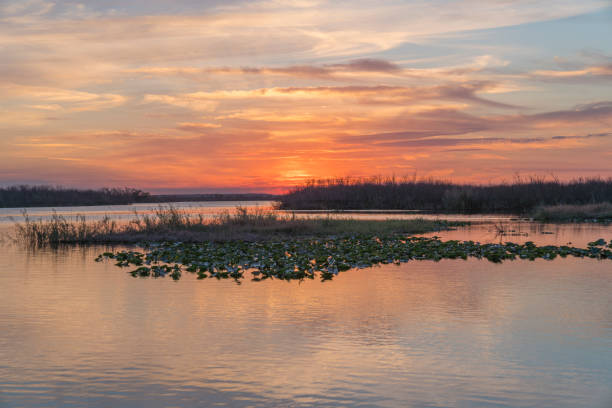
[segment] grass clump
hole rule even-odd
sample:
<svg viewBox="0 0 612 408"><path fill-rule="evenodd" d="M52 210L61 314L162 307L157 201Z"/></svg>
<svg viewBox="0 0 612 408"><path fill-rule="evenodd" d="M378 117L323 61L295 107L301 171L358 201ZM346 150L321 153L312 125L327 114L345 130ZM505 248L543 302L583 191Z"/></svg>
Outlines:
<svg viewBox="0 0 612 408"><path fill-rule="evenodd" d="M106 216L101 220L92 222L87 221L85 217L81 215L77 215L72 221L63 216L54 213L48 221L34 221L24 212L24 222L15 224L15 241L31 246L43 246L51 244L70 243L98 242L103 237L109 237L120 233L121 229L115 221Z"/></svg>
<svg viewBox="0 0 612 408"><path fill-rule="evenodd" d="M247 241L256 241L289 238L299 236L310 236L319 237L337 235L362 234L373 234L386 235L402 233L415 234L446 229L467 223L418 219L410 220L366 220L323 218L299 218L294 215L280 215L275 211L262 208L249 209L244 207L237 207L234 211L218 214L209 219L200 214L192 214L170 206L160 207L152 214L135 214L133 219L128 222L121 223L114 221L107 217L100 221L88 222L82 215L71 219L55 214L47 221L33 221L26 214L24 222L16 225L15 239L21 243L32 246L39 246L78 243L125 243L174 241L189 242L242 240Z"/></svg>
<svg viewBox="0 0 612 408"><path fill-rule="evenodd" d="M589 243L587 249L565 246L538 246L531 242L520 244L508 242L504 244L482 244L472 241L442 241L438 238L395 236L358 235L347 237L333 237L322 239L292 239L281 241L254 242L240 241L192 243L171 242L147 245L143 252L128 250L101 254L96 261L111 259L120 267L136 267L129 272L133 277L162 277L169 275L175 280L179 280L184 270L196 274L199 279L211 278L224 279L230 278L239 282L249 271L256 281L271 278L290 280L314 279L318 275L324 280L331 279L340 272L353 268L363 268L381 264L398 264L414 260L466 259L470 258L485 259L497 263L507 260L522 259L530 260L541 259L551 260L560 257L570 256L612 260L612 241L608 242L602 239Z"/></svg>
<svg viewBox="0 0 612 408"><path fill-rule="evenodd" d="M546 222L597 222L608 223L612 222L612 203L605 203L578 205L567 205L545 206L537 208L533 215L534 220Z"/></svg>

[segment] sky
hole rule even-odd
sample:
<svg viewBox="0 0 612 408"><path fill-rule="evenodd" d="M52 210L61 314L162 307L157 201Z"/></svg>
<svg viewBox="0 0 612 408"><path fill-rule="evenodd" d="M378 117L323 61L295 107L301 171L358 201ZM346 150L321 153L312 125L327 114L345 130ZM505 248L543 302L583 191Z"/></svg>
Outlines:
<svg viewBox="0 0 612 408"><path fill-rule="evenodd" d="M463 183L496 183L534 175L559 178L612 177L612 0L518 0L342 1L308 0L221 1L171 0L94 1L0 0L0 185L49 184L76 187L133 187L155 192L282 192L311 178L384 176L434 178Z"/></svg>

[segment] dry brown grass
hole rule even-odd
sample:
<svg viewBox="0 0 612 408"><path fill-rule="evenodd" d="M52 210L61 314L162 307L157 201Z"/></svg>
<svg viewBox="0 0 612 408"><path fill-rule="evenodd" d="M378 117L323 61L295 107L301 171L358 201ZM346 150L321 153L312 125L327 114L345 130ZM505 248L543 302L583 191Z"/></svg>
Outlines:
<svg viewBox="0 0 612 408"><path fill-rule="evenodd" d="M99 221L88 222L84 216L77 216L72 220L60 215L54 214L49 221L33 221L26 215L25 222L16 225L14 239L20 243L32 246L39 246L74 243L132 243L146 241L176 241L187 242L245 240L251 241L275 239L300 236L325 236L359 234L378 234L382 235L399 233L414 234L439 230L463 224L420 219L406 220L364 220L327 218L298 218L293 215L279 215L276 211L259 208L249 209L239 206L232 212L225 212L208 219L199 214L191 214L171 206L161 207L151 215L135 214L134 219L126 223L119 223L106 217Z"/></svg>

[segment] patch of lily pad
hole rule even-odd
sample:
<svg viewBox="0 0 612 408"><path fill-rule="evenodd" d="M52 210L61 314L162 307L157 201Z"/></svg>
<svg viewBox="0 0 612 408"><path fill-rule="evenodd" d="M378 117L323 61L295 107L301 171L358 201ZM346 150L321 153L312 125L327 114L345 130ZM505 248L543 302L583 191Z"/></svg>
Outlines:
<svg viewBox="0 0 612 408"><path fill-rule="evenodd" d="M248 272L254 281L258 281L273 278L288 280L314 279L317 275L323 280L331 279L340 272L355 268L365 268L382 264L399 264L414 260L466 259L470 258L483 259L496 263L517 259L533 260L538 259L552 260L558 257L574 257L612 260L612 241L608 242L602 239L589 243L586 249L568 246L539 246L530 241L523 244L508 242L499 244L452 240L443 241L438 238L392 236L388 237L368 236L353 236L318 239L297 239L278 242L258 242L238 241L193 243L171 242L143 244L142 251L129 250L106 252L98 256L97 261L112 259L117 266L134 268L128 272L135 277L170 277L176 281L186 272L195 273L198 279L212 278L242 280Z"/></svg>

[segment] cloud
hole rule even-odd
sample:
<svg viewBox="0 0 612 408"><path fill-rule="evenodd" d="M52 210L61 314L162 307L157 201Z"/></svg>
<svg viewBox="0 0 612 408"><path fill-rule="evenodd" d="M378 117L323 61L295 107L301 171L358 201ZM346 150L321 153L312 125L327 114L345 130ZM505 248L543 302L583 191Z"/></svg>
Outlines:
<svg viewBox="0 0 612 408"><path fill-rule="evenodd" d="M147 77L165 77L174 76L203 82L209 79L211 75L254 76L288 76L307 79L318 79L340 81L356 81L379 78L383 79L396 78L413 79L458 81L465 82L476 74L486 72L492 76L491 68L508 66L509 62L490 55L480 55L465 64L457 66L421 68L408 67L404 68L398 64L385 59L366 58L351 60L345 62L314 65L310 64L273 67L269 66L253 67L254 66L235 67L153 66L147 66L126 69L124 72L128 74L141 74Z"/></svg>
<svg viewBox="0 0 612 408"><path fill-rule="evenodd" d="M606 64L608 65L590 66L581 69L567 70L535 70L530 73L530 77L536 79L561 81L576 80L612 80L612 64Z"/></svg>
<svg viewBox="0 0 612 408"><path fill-rule="evenodd" d="M495 155L509 157L508 165L523 163L528 157L565 163L609 151L612 105L600 84L610 79L609 57L559 62L556 70L539 63L526 57L540 51L537 44L507 43L478 31L561 18L601 9L606 3L599 0L538 2L523 0L484 3L471 0L417 2L371 1L334 2L321 0L213 1L175 0L169 14L167 1L158 0L87 2L28 0L2 2L0 9L0 92L3 96L0 123L3 168L27 170L28 157L40 159L53 152L53 165L38 166L36 171L68 177L65 171L52 172L62 162L78 162L83 175L91 176L87 166L116 180L121 173L141 182L235 185L264 180L292 182L305 175L364 174L411 168L470 175L487 173L471 165L458 149L478 151L478 160L495 160ZM592 86L588 89L558 86L575 82ZM559 151L572 147L571 155Z"/></svg>
<svg viewBox="0 0 612 408"><path fill-rule="evenodd" d="M321 2L307 7L294 2L241 2L240 6L220 7L218 3L176 4L176 14L148 13L146 5L120 7L116 4L107 8L94 4L55 3L34 1L8 1L1 16L0 33L5 69L18 75L20 69L32 72L31 80L36 80L35 73L41 64L57 75L70 71L77 77L97 78L87 72L94 69L106 72L106 78L136 67L191 62L191 67L232 61L231 66L239 66L254 59L268 61L302 61L326 58L356 58L346 63L335 64L315 70L307 64L297 64L287 70L297 73L324 74L328 69L393 73L398 70L392 64L369 57L379 52L391 50L405 43L425 43L442 35L452 36L458 33L561 18L593 11L606 6L601 0L588 0L578 3L567 0L557 0L544 5L527 1L490 2L476 6L468 0L452 3L452 13L440 13L446 5L437 2L403 3L382 0L374 6L366 1L348 6L342 2ZM48 7L62 9L57 13L50 13ZM63 81L71 81L69 74Z"/></svg>
<svg viewBox="0 0 612 408"><path fill-rule="evenodd" d="M41 110L48 110L72 112L97 111L113 108L121 105L126 102L126 98L122 95L111 93L96 93L57 88L13 85L0 86L0 88L3 92L5 100L22 101L26 108ZM35 104L26 103L31 102L35 101Z"/></svg>
<svg viewBox="0 0 612 408"><path fill-rule="evenodd" d="M188 78L202 80L206 79L210 74L221 75L273 75L290 76L302 78L321 79L338 79L342 78L342 74L351 73L389 73L402 74L402 68L391 62L385 60L368 58L369 59L361 59L351 60L346 63L330 64L318 66L312 65L295 65L283 67L241 67L237 68L227 67L208 67L204 68L192 67L147 67L131 68L124 71L127 73L137 73L152 76L182 76Z"/></svg>
<svg viewBox="0 0 612 408"><path fill-rule="evenodd" d="M581 135L575 136L577 135L569 136L554 136L550 139L557 140L578 139L599 138L609 137L612 136L612 132L607 132L605 133L597 133L593 134Z"/></svg>
<svg viewBox="0 0 612 408"><path fill-rule="evenodd" d="M379 144L385 147L441 147L465 145L482 145L496 143L523 144L527 144L543 142L546 139L540 138L521 138L515 139L511 138L489 137L483 137L479 138L435 138L415 140L407 140L387 142Z"/></svg>
<svg viewBox="0 0 612 408"><path fill-rule="evenodd" d="M312 100L316 103L323 101L330 102L334 99L341 101L345 98L352 98L354 103L366 105L375 104L400 105L421 103L428 100L453 101L459 101L496 108L518 108L513 105L494 101L477 96L481 92L489 92L496 88L497 84L489 81L481 81L468 83L423 87L387 86L389 85L369 86L354 85L348 86L279 87L244 90L229 90L206 92L202 91L176 95L148 95L144 96L144 102L155 102L164 103L196 110L213 110L221 101L245 101L270 99L275 100L290 99L295 102L298 98L305 101Z"/></svg>
<svg viewBox="0 0 612 408"><path fill-rule="evenodd" d="M220 124L210 123L198 123L184 122L178 124L177 129L183 131L190 132L194 132L198 133L212 129L220 128L221 126Z"/></svg>
<svg viewBox="0 0 612 408"><path fill-rule="evenodd" d="M548 129L551 123L555 123L555 128L561 128L563 124L571 128L593 121L612 120L612 102L605 101L573 107L574 109L546 112L528 115L478 116L450 109L433 110L409 115L405 118L392 120L394 127L408 127L412 130L356 135L347 135L336 137L336 142L341 144L380 147L437 147L479 144L501 143L522 144L545 143L550 146L556 142L575 141L612 136L611 132L603 132L564 136L550 135ZM517 134L515 137L489 136L496 133ZM524 133L541 134L541 136L518 137ZM445 136L457 136L452 139ZM473 136L480 133L480 137Z"/></svg>
<svg viewBox="0 0 612 408"><path fill-rule="evenodd" d="M54 7L56 3L42 0L22 0L18 1L8 1L1 5L0 6L0 18L4 17L27 16L42 16L48 14Z"/></svg>
<svg viewBox="0 0 612 408"><path fill-rule="evenodd" d="M397 65L385 60L369 58L365 58L363 59L358 59L350 61L344 64L336 64L330 65L331 68L336 69L355 72L398 72L402 69Z"/></svg>
<svg viewBox="0 0 612 408"><path fill-rule="evenodd" d="M456 136L470 134L485 131L494 128L495 124L479 117L454 110L432 110L432 111L397 117L392 122L394 127L409 127L414 130L379 133L360 135L341 136L335 139L339 143L359 144L365 146L370 145L387 144L408 142L442 136L448 136L452 135Z"/></svg>
<svg viewBox="0 0 612 408"><path fill-rule="evenodd" d="M167 95L152 95L148 94L144 96L143 101L146 103L161 103L185 108L198 111L214 111L218 105L216 102L208 100L213 98L203 98L196 93L194 94L185 94L177 96Z"/></svg>
<svg viewBox="0 0 612 408"><path fill-rule="evenodd" d="M192 79L205 80L210 74L221 75L282 75L309 78L331 78L333 72L323 67L319 67L306 65L300 66L291 66L278 68L264 67L238 67L240 68L224 67L198 68L194 67L146 67L134 68L125 70L126 73L136 73L151 76L180 76Z"/></svg>
<svg viewBox="0 0 612 408"><path fill-rule="evenodd" d="M547 112L531 115L526 117L525 119L541 123L557 123L561 122L570 123L579 123L587 121L600 120L612 120L612 101L603 101L587 104L581 104L574 107L575 109Z"/></svg>

